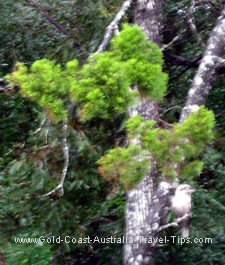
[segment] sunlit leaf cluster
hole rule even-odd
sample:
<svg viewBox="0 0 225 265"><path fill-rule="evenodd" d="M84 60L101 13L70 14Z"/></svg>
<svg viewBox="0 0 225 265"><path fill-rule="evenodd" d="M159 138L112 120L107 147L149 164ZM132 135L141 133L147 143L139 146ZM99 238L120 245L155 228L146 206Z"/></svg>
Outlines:
<svg viewBox="0 0 225 265"><path fill-rule="evenodd" d="M193 178L199 175L202 171L204 163L200 159L206 144L213 140L213 129L215 121L213 112L208 110L204 107L201 107L198 111L194 112L182 123L178 123L173 125L168 129L154 127L155 121L150 121L144 122L142 117L136 116L128 120L126 124L127 128L128 136L130 140L138 139L143 149L140 146L130 145L126 148L117 148L110 151L97 162L101 165L101 174L107 179L116 179L123 184L125 188L131 188L141 180L149 170L149 153L157 162L158 172L168 179L173 179L176 177L187 179L188 178Z"/></svg>
<svg viewBox="0 0 225 265"><path fill-rule="evenodd" d="M153 128L142 130L141 137L143 145L153 156L157 160L160 173L169 179L177 177L190 178L194 177L201 173L203 166L203 162L199 160L200 157L204 150L205 145L213 140L213 129L215 121L213 112L208 110L204 107L202 107L197 111L193 112L183 123L179 123L172 125L172 127L168 129L158 128Z"/></svg>
<svg viewBox="0 0 225 265"><path fill-rule="evenodd" d="M20 93L24 96L32 99L45 109L50 118L55 121L59 121L63 119L66 115L66 96L69 92L69 87L72 86L75 81L74 75L77 65L77 61L70 61L62 71L60 65L56 65L51 61L47 59L42 59L34 62L29 71L24 64L20 63L17 64L18 70L13 73L9 78L10 81L20 86Z"/></svg>
<svg viewBox="0 0 225 265"><path fill-rule="evenodd" d="M148 153L144 150L142 150L140 146L136 145L130 145L126 148L116 148L111 150L103 157L96 162L100 165L99 170L106 180L112 180L118 182L123 185L123 187L127 190L134 188L140 181L144 175L148 172L150 168L149 159Z"/></svg>
<svg viewBox="0 0 225 265"><path fill-rule="evenodd" d="M78 65L77 61L72 61L66 64L64 69L53 62L46 59L39 60L33 63L30 69L20 63L18 65L18 70L9 77L10 83L19 85L22 95L34 99L41 107L45 108L46 111L53 120L60 121L65 117L67 107L65 102L70 92L72 100L81 107L80 118L84 121L96 117L107 119L116 114L124 113L128 105L132 103L137 94L130 89L133 85L138 85L140 93L158 100L162 98L165 92L167 83L167 75L162 72L162 54L157 45L148 42L144 33L136 26L132 26L125 25L121 33L112 40L112 47L111 51L93 55L89 58L88 62L78 69Z"/></svg>

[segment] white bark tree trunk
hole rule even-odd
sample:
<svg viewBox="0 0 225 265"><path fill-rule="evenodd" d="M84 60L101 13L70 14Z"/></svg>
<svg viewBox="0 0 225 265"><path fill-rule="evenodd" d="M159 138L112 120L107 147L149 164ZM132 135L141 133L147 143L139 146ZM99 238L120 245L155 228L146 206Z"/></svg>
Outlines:
<svg viewBox="0 0 225 265"><path fill-rule="evenodd" d="M162 224L162 220L164 219L170 205L168 205L169 185L161 185L159 189L157 187L157 177L156 164L152 158L150 158L151 167L151 171L141 182L135 189L127 193L127 203L125 219L126 225L126 232L125 234L127 242L124 246L124 265L134 265L153 264L154 248L155 246L144 241L149 237L156 238L157 234L157 229ZM149 40L158 44L161 45L162 31L162 19L161 0L138 0L135 5L135 23L142 28L142 30L146 33ZM145 118L145 120L153 120L158 121L158 108L157 103L143 97L139 105L136 109L136 113ZM130 109L130 113L135 111Z"/></svg>
<svg viewBox="0 0 225 265"><path fill-rule="evenodd" d="M154 252L155 246L144 241L147 237L155 238L159 235L160 229L159 229L166 217L170 208L170 194L171 188L170 184L162 181L157 174L155 163L151 157L150 161L152 165L150 174L144 178L138 186L127 194L127 204L125 217L126 231L125 235L127 241L124 247L124 265L142 265L146 264L150 265L154 265ZM213 30L205 49L204 55L198 70L194 79L193 84L188 94L188 98L185 106L182 111L181 118L181 122L189 116L190 111L205 103L208 93L211 88L214 75L216 71L216 67L223 61L220 57L224 53L225 45L225 8L219 18L216 26ZM147 35L149 40L155 42L161 46L162 34L162 0L137 0L135 6L135 23L143 29ZM151 119L158 120L158 113L157 104L147 99L143 99L135 110L137 114L142 115L145 119Z"/></svg>
<svg viewBox="0 0 225 265"><path fill-rule="evenodd" d="M160 46L162 45L162 31L163 27L162 22L162 1L160 0L137 0L135 6L135 11L134 9L135 17L135 24L136 24L146 33L149 40L156 43Z"/></svg>

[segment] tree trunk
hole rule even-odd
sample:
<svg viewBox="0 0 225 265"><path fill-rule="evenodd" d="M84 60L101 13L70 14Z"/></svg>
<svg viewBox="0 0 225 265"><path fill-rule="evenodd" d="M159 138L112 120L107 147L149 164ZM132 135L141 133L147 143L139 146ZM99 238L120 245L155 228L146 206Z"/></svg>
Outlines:
<svg viewBox="0 0 225 265"><path fill-rule="evenodd" d="M154 42L161 46L162 42L162 1L160 0L137 0L136 3L134 12L135 16L135 24L136 24L146 33L149 40L149 41Z"/></svg>
<svg viewBox="0 0 225 265"><path fill-rule="evenodd" d="M157 178L156 164L152 158L150 158L151 167L151 171L141 182L136 188L127 193L127 205L125 217L126 227L126 242L124 246L124 265L134 265L153 264L153 260L155 245L148 243L148 238L157 238L157 230L161 224L167 213L170 206L170 201L168 198L170 185L164 182L162 182L157 192ZM161 45L162 33L162 6L160 0L138 0L135 5L135 23L143 29L150 41L155 42L159 45ZM136 109L132 108L128 109L132 117L132 113L136 113L142 116L146 119L158 121L158 108L157 103L143 97L139 105Z"/></svg>
<svg viewBox="0 0 225 265"><path fill-rule="evenodd" d="M146 264L150 265L154 265L154 251L157 246L146 241L149 237L156 239L160 231L160 227L165 219L170 208L170 196L171 186L168 182L163 182L158 175L156 169L156 164L152 158L150 158L152 167L149 175L144 178L138 186L127 194L127 205L125 217L126 227L126 243L124 246L124 265L142 265ZM196 109L201 105L205 103L208 93L211 88L214 75L216 71L216 67L220 66L221 60L224 64L224 60L219 57L224 53L225 45L225 8L219 18L216 26L213 30L206 46L204 54L190 90L189 90L187 102L182 111L180 122L186 119L192 109ZM147 35L149 40L155 42L161 46L162 34L162 2L159 0L137 0L135 6L135 23L143 29ZM151 119L158 120L158 113L157 104L147 99L143 99L136 109L132 108L128 111L142 115L145 119Z"/></svg>

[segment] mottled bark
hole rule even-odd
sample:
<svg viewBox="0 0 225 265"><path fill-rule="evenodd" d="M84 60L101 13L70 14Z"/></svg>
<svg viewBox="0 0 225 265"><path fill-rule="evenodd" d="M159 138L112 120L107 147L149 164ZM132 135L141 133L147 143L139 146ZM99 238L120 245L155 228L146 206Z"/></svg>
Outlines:
<svg viewBox="0 0 225 265"><path fill-rule="evenodd" d="M170 184L163 182L158 187L157 178L156 163L150 156L151 170L148 174L135 189L127 193L127 203L125 220L126 224L126 234L127 242L124 246L124 265L142 265L146 264L151 265L154 261L154 252L155 246L145 241L150 237L156 238L157 236L159 227L161 226L170 206L170 200L168 199L170 191ZM137 0L135 7L135 23L145 31L149 40L158 44L161 45L162 19L161 1L157 0ZM141 98L139 106L128 109L131 117L136 113L140 115L146 120L151 119L158 121L158 108L157 103L145 98Z"/></svg>
<svg viewBox="0 0 225 265"><path fill-rule="evenodd" d="M138 186L127 194L126 223L126 236L128 240L124 247L124 265L135 265L154 264L154 252L155 246L142 240L151 237L156 239L159 234L163 223L171 206L170 199L170 195L171 187L169 183L163 182L158 173L155 161L150 156L151 172L141 182ZM224 53L225 43L225 9L219 18L216 26L212 32L208 42L192 86L189 92L186 105L182 112L181 121L185 119L192 109L197 109L200 105L205 103L206 98L211 87L211 84L216 70L224 60L219 57ZM135 7L135 23L141 27L147 34L149 40L161 45L162 31L162 18L161 1L157 0L137 0ZM158 120L158 115L157 104L147 99L142 99L138 107L129 108L129 112L131 116L136 113L143 116L145 119L153 119Z"/></svg>
<svg viewBox="0 0 225 265"><path fill-rule="evenodd" d="M147 33L147 36L149 40L156 43L160 46L161 46L162 42L162 1L160 0L138 0L136 1L135 10L135 24L136 24L141 27L143 31Z"/></svg>
<svg viewBox="0 0 225 265"><path fill-rule="evenodd" d="M199 106L204 104L207 98L209 91L212 86L212 82L217 69L220 65L221 61L221 56L225 55L224 54L225 48L225 7L221 15L218 19L217 23L211 34L207 43L205 51L199 67L196 74L191 88L188 93L187 101L181 115L180 121L183 121L189 114L193 110L197 109Z"/></svg>

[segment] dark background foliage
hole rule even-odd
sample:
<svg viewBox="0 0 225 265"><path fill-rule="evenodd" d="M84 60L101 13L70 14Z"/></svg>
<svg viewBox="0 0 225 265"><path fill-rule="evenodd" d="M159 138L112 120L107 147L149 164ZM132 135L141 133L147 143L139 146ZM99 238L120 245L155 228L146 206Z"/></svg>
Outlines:
<svg viewBox="0 0 225 265"><path fill-rule="evenodd" d="M66 178L64 196L43 197L41 196L57 186L63 165L62 138L62 124L52 125L46 121L40 131L36 132L44 118L43 111L32 101L22 98L16 89L12 91L0 92L0 251L0 259L5 258L7 264L104 264L113 265L120 264L122 259L122 244L46 244L40 245L14 244L15 237L66 236L85 237L121 237L123 233L123 221L125 201L125 194L121 187L115 187L101 178L95 163L108 149L118 145L123 145L125 140L124 123L124 116L114 117L110 120L96 119L84 124L79 122L77 106L72 106L70 113L70 125L68 133L68 139L70 151L70 164ZM34 61L41 58L50 58L62 64L76 57L82 65L90 54L97 49L106 27L118 10L123 1L85 0L81 1L61 0L36 1L50 17L63 27L64 33L51 23L36 8L21 0L9 0L0 2L0 39L0 78L13 71L16 61L21 61L29 65ZM191 225L192 237L210 237L214 240L212 244L193 244L189 245L169 244L157 252L156 264L224 264L225 256L225 231L224 216L225 210L224 187L225 180L224 141L225 122L224 79L221 73L215 81L207 103L208 107L214 110L217 121L215 130L216 140L206 148L203 158L205 164L204 171L196 180L191 180L198 190L194 195L194 211ZM164 1L164 43L168 43L180 32L180 36L173 45L166 49L165 53L175 54L193 61L201 57L202 51L189 28L184 11L186 7L190 5L190 1ZM174 65L165 55L165 70L170 76L168 92L160 107L161 118L169 122L177 121L196 68ZM195 11L195 21L202 40L206 41L222 7L223 1L204 1ZM167 235L179 234L178 229L169 229ZM132 21L132 13L128 12L123 21Z"/></svg>

